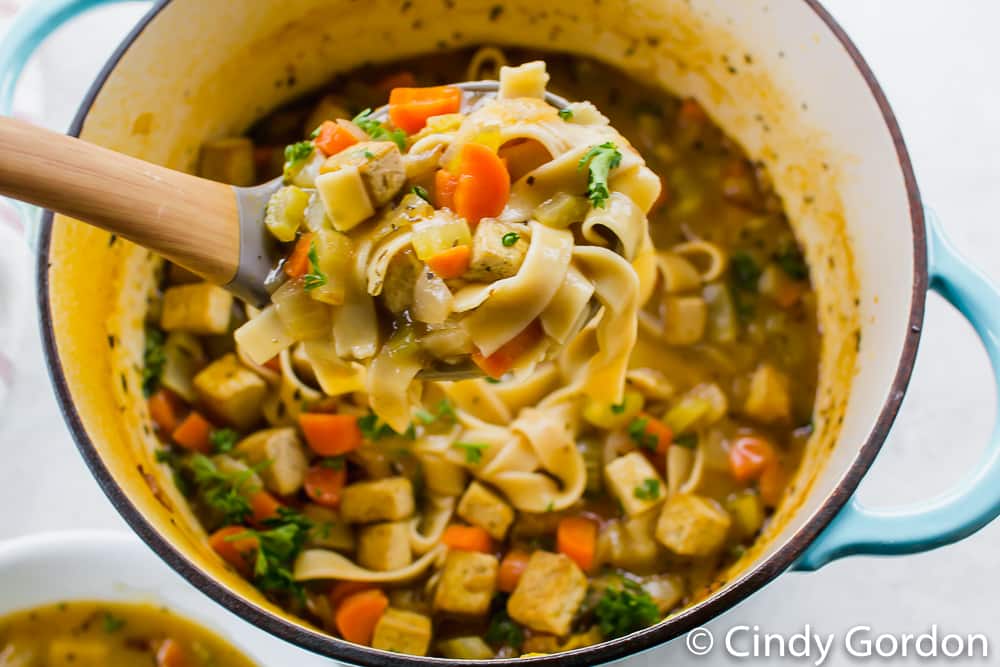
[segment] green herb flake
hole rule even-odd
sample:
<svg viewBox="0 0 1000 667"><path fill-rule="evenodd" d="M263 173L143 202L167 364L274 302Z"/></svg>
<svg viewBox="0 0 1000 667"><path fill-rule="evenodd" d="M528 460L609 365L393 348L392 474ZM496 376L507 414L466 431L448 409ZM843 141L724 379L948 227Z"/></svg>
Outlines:
<svg viewBox="0 0 1000 667"><path fill-rule="evenodd" d="M411 424L407 431L402 434L397 433L389 425L384 422L374 413L370 413L357 419L358 426L361 431L364 438L374 441L389 437L395 436L410 437L412 433L413 425Z"/></svg>
<svg viewBox="0 0 1000 667"><path fill-rule="evenodd" d="M363 155L366 159L370 160L374 159L375 155L370 151L368 150L363 150Z"/></svg>
<svg viewBox="0 0 1000 667"><path fill-rule="evenodd" d="M571 120L573 118L574 114L573 110L569 108L559 109L558 113L559 117L567 121Z"/></svg>
<svg viewBox="0 0 1000 667"><path fill-rule="evenodd" d="M698 435L695 433L684 433L674 437L671 444L688 449L694 449L698 443Z"/></svg>
<svg viewBox="0 0 1000 667"><path fill-rule="evenodd" d="M267 530L250 530L228 537L229 542L251 538L255 538L259 544L254 562L253 581L262 591L291 593L304 602L304 589L293 577L292 570L294 561L304 546L309 532L313 527L313 523L297 511L282 507L277 518L265 522Z"/></svg>
<svg viewBox="0 0 1000 667"><path fill-rule="evenodd" d="M517 243L520 238L519 234L515 232L508 232L503 235L501 240L503 247L512 247Z"/></svg>
<svg viewBox="0 0 1000 667"><path fill-rule="evenodd" d="M520 648L524 641L524 634L520 626L515 623L503 609L493 615L484 637L487 642L495 646L508 646L516 650Z"/></svg>
<svg viewBox="0 0 1000 667"><path fill-rule="evenodd" d="M658 479L649 478L644 480L641 484L634 489L634 496L641 500L657 500L660 496L660 483Z"/></svg>
<svg viewBox="0 0 1000 667"><path fill-rule="evenodd" d="M592 147L581 159L578 164L578 170L588 166L589 171L587 195L595 208L604 208L610 195L608 186L609 172L620 165L622 159L622 155L613 142L606 142L597 146Z"/></svg>
<svg viewBox="0 0 1000 667"><path fill-rule="evenodd" d="M745 252L739 251L732 255L730 262L730 274L733 286L737 289L749 292L756 292L759 279L761 274L761 270L754 258Z"/></svg>
<svg viewBox="0 0 1000 667"><path fill-rule="evenodd" d="M411 192L428 203L432 203L429 192L422 186L417 185L412 188Z"/></svg>
<svg viewBox="0 0 1000 667"><path fill-rule="evenodd" d="M310 265L310 272L303 277L303 286L306 291L311 291L319 287L326 285L328 281L326 274L320 269L318 254L315 241L310 244L310 249L308 253L308 257Z"/></svg>
<svg viewBox="0 0 1000 667"><path fill-rule="evenodd" d="M466 462L472 464L477 464L481 462L484 451L489 448L489 444L464 442L455 442L452 446L465 451Z"/></svg>
<svg viewBox="0 0 1000 667"><path fill-rule="evenodd" d="M126 624L126 620L115 616L110 612L105 611L103 615L102 620L102 626L105 633L112 634L122 629Z"/></svg>
<svg viewBox="0 0 1000 667"><path fill-rule="evenodd" d="M329 468L336 471L343 470L345 466L344 456L342 456L324 458L318 463L322 467Z"/></svg>
<svg viewBox="0 0 1000 667"><path fill-rule="evenodd" d="M287 170L296 168L299 164L311 157L314 151L315 147L312 141L302 141L287 146L284 153L285 161L285 169Z"/></svg>
<svg viewBox="0 0 1000 667"><path fill-rule="evenodd" d="M142 390L145 398L149 398L159 388L166 360L164 349L164 333L156 328L148 327L145 332L142 377Z"/></svg>
<svg viewBox="0 0 1000 667"><path fill-rule="evenodd" d="M246 496L247 486L257 471L265 467L267 463L242 471L227 473L221 472L212 460L202 454L196 454L184 461L184 469L188 473L205 504L220 515L223 521L228 524L240 524L252 515L252 509Z"/></svg>
<svg viewBox="0 0 1000 667"><path fill-rule="evenodd" d="M612 414L620 414L624 413L626 407L624 399L621 403L613 404L610 407Z"/></svg>
<svg viewBox="0 0 1000 667"><path fill-rule="evenodd" d="M617 638L654 624L661 619L656 605L648 593L632 580L624 579L621 588L611 587L605 589L594 610L595 616L602 634L609 639Z"/></svg>
<svg viewBox="0 0 1000 667"><path fill-rule="evenodd" d="M788 244L772 256L774 260L786 275L795 280L802 281L808 279L809 275L808 266L800 249L793 244Z"/></svg>
<svg viewBox="0 0 1000 667"><path fill-rule="evenodd" d="M234 429L227 428L211 430L210 437L210 441L216 453L227 453L233 450L239 439L239 435Z"/></svg>
<svg viewBox="0 0 1000 667"><path fill-rule="evenodd" d="M322 130L322 125L320 125L315 128L309 135L310 139L314 139L318 138Z"/></svg>
<svg viewBox="0 0 1000 667"><path fill-rule="evenodd" d="M373 111L369 108L358 114L353 120L356 125L370 136L374 140L386 140L393 141L399 147L400 151L405 151L406 147L407 137L406 133L399 129L389 130L378 120L371 117Z"/></svg>
<svg viewBox="0 0 1000 667"><path fill-rule="evenodd" d="M655 451L659 443L659 439L655 434L647 432L648 419L644 417L637 417L629 423L627 429L628 435L636 444L642 448Z"/></svg>
<svg viewBox="0 0 1000 667"><path fill-rule="evenodd" d="M426 425L428 425L436 421L437 417L433 414L426 410L421 408L415 411L414 415L417 420Z"/></svg>

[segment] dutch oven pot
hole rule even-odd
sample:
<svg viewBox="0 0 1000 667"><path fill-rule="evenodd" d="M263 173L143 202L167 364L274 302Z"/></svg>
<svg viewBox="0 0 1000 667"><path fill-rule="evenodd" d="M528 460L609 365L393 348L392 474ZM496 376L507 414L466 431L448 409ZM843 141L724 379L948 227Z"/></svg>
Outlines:
<svg viewBox="0 0 1000 667"><path fill-rule="evenodd" d="M565 665L592 664L627 656L670 640L724 612L789 568L812 570L846 554L908 554L954 542L979 529L1000 513L1000 440L995 436L983 462L950 493L917 505L884 510L865 507L851 497L881 447L904 395L919 341L928 287L942 294L972 322L996 369L1000 350L1000 293L956 255L921 202L905 146L886 98L858 51L826 11L814 0L588 0L368 0L164 0L157 3L112 56L83 103L69 132L93 142L178 169L191 169L203 139L241 131L267 111L358 64L476 43L531 46L586 53L700 101L721 126L769 169L812 267L824 335L814 433L804 463L770 529L706 598L674 617L618 640L530 662ZM360 665L416 665L442 661L384 653L327 636L280 611L224 565L205 545L204 534L154 458L155 441L139 389L145 290L152 284L154 259L148 253L94 228L47 213L40 221L37 248L38 300L42 334L55 391L80 450L103 489L134 530L170 565L214 600L260 628L317 653ZM0 46L0 111L8 107L16 79L37 42L68 18L110 0L41 0L27 9Z"/></svg>

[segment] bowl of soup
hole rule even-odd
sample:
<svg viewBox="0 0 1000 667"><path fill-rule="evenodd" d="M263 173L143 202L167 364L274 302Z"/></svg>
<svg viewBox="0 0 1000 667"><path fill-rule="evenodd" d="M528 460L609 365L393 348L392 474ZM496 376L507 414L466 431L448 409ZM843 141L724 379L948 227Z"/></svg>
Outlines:
<svg viewBox="0 0 1000 667"><path fill-rule="evenodd" d="M574 3L475 2L267 3L242 8L175 0L158 3L110 61L76 117L72 133L121 151L242 186L303 168L342 128L356 140L409 149L421 134L373 121L369 113L399 89L433 88L455 81L496 78L505 66L544 61L553 93L594 104L659 179L645 215L649 238L627 257L636 277L637 310L628 327L604 331L603 342L627 341L630 348L621 398L554 400L602 349L588 327L529 372L489 362L490 377L430 385L388 420L373 409L355 365L337 365L315 345L290 340L273 359L255 358L233 333L262 314L124 240L60 217L43 219L39 248L39 303L49 365L64 413L95 478L142 539L205 594L260 628L320 654L359 664L415 664L444 659L592 663L624 657L672 639L729 608L793 565L810 569L849 553L906 553L957 540L994 518L987 474L973 477L945 502L890 514L868 510L850 498L881 446L906 390L931 280L988 335L995 293L927 224L899 129L871 71L832 18L817 3L610 2ZM538 202L521 219L477 225L470 252L485 251L487 268L518 271L542 226L598 204L573 190ZM396 323L375 333L387 339L417 320L421 338L453 344L450 332L428 326L411 300L440 270L406 250L385 263L383 301ZM360 219L415 225L442 205L438 176L394 194ZM303 285L326 286L320 251L304 234L325 232L322 214L280 234ZM306 221L315 197L307 183L278 203ZM525 188L545 165L516 168L524 153L515 145L502 161ZM332 303L335 322L349 304Z"/></svg>

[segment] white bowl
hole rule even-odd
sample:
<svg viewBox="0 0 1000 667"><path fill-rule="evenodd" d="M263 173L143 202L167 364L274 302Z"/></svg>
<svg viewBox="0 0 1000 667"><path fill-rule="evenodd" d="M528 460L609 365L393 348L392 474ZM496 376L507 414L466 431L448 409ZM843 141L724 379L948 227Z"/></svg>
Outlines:
<svg viewBox="0 0 1000 667"><path fill-rule="evenodd" d="M0 616L34 607L72 600L106 601L162 605L220 635L263 667L296 667L329 666L337 663L297 648L251 626L221 606L215 604L168 567L136 537L124 532L46 532L0 543Z"/></svg>

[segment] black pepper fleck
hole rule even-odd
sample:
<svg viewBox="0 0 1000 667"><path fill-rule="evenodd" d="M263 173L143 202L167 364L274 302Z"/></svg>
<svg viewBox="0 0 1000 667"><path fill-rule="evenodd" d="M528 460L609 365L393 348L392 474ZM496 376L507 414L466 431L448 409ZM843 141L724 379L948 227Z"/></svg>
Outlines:
<svg viewBox="0 0 1000 667"><path fill-rule="evenodd" d="M490 9L489 16L489 21L497 21L504 12L504 7L501 5L495 5Z"/></svg>

